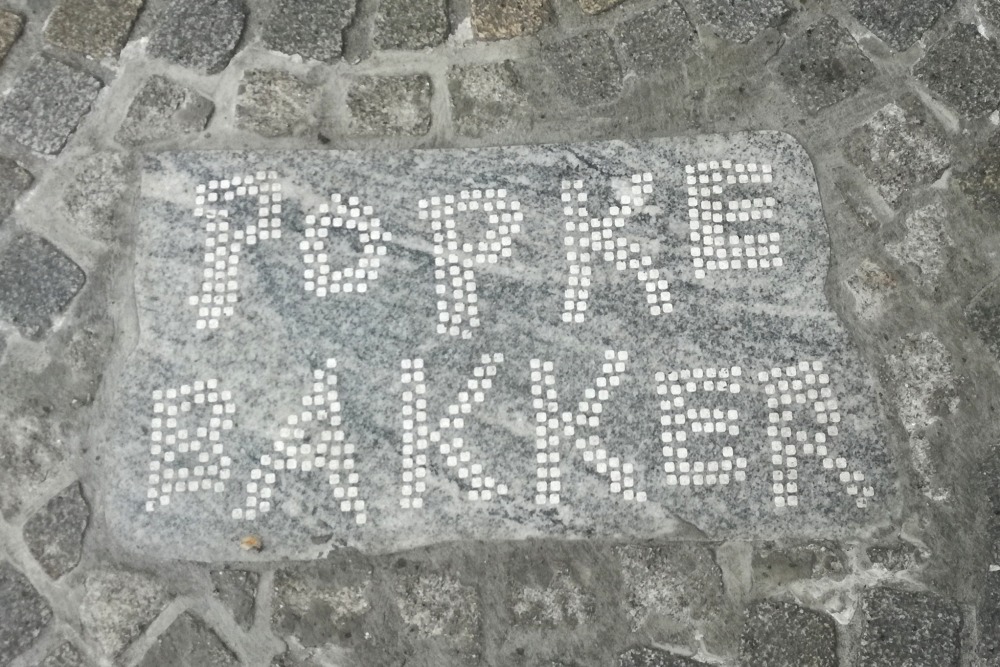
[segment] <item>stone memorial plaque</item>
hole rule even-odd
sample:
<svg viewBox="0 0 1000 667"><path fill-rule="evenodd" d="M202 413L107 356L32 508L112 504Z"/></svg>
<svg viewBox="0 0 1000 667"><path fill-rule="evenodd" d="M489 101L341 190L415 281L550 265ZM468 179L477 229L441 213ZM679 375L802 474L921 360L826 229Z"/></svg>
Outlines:
<svg viewBox="0 0 1000 667"><path fill-rule="evenodd" d="M378 552L455 539L584 538L627 539L663 538L708 539L851 535L886 519L894 483L871 378L823 294L830 249L815 178L807 153L787 134L756 133L728 136L506 148L381 152L161 153L146 158L137 210L134 281L135 343L108 383L102 435L109 522L126 548L176 558L241 559L240 537L259 535L268 557L312 558L344 545Z"/></svg>

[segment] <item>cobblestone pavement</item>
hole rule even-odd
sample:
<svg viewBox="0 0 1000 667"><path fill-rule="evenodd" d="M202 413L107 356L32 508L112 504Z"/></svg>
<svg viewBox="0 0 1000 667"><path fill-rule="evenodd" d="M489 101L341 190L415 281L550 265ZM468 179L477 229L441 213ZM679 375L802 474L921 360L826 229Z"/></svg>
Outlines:
<svg viewBox="0 0 1000 667"><path fill-rule="evenodd" d="M696 665L913 667L1000 666L1000 262L1000 0L81 0L0 0L0 566L0 667L128 665L373 666L692 666ZM131 343L129 301L138 151L175 149L237 149L469 147L729 132L779 129L798 138L815 163L832 243L826 293L874 376L899 489L890 522L849 541L623 543L596 537L586 541L456 542L388 555L344 550L315 562L269 562L266 544L255 562L184 562L131 555L117 546L94 486L105 472L90 426L101 417L102 376Z"/></svg>

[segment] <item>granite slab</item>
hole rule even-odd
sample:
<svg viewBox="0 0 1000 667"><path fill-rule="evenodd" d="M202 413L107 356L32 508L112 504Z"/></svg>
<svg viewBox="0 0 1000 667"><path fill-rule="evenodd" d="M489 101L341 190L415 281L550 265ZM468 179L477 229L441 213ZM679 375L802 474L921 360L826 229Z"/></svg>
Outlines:
<svg viewBox="0 0 1000 667"><path fill-rule="evenodd" d="M460 150L147 153L136 213L133 345L105 384L103 419L92 435L103 447L106 518L125 550L193 560L309 559L346 545L377 553L455 539L706 539L851 536L887 520L895 487L870 368L858 355L824 294L830 248L814 172L806 152L787 134L764 132L722 136Z"/></svg>

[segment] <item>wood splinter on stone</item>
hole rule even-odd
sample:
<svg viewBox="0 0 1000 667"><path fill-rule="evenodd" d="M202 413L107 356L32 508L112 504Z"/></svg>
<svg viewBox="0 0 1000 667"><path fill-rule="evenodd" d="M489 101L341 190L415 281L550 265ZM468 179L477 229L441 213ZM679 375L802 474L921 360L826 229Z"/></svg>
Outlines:
<svg viewBox="0 0 1000 667"><path fill-rule="evenodd" d="M260 552L263 548L263 542L261 537L257 535L248 535L240 538L240 548L245 551L251 551Z"/></svg>

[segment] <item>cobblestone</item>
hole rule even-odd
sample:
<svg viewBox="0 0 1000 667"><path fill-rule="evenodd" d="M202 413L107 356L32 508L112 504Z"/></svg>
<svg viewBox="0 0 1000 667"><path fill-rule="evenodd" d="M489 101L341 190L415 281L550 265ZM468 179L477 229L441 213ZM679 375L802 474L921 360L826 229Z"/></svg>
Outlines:
<svg viewBox="0 0 1000 667"><path fill-rule="evenodd" d="M316 122L315 106L316 91L314 86L292 75L279 71L252 70L245 72L238 91L236 106L236 123L238 127L269 137L285 136L302 132Z"/></svg>
<svg viewBox="0 0 1000 667"><path fill-rule="evenodd" d="M185 67L211 74L220 72L227 66L235 51L242 35L247 16L247 10L243 0L174 0L165 13L158 27L149 38L147 49L151 56L165 59Z"/></svg>
<svg viewBox="0 0 1000 667"><path fill-rule="evenodd" d="M76 483L65 489L52 499L26 522L23 531L25 541L32 554L50 577L57 579L75 568L80 560L83 543L83 538L90 516L90 509L82 494L80 484Z"/></svg>
<svg viewBox="0 0 1000 667"><path fill-rule="evenodd" d="M961 171L956 170L955 180L959 188L983 214L991 215L995 211L1000 210L1000 135L993 135L977 153L974 160Z"/></svg>
<svg viewBox="0 0 1000 667"><path fill-rule="evenodd" d="M782 0L696 0L696 7L703 20L710 25L725 39L745 43L751 40L767 28L779 26L792 12Z"/></svg>
<svg viewBox="0 0 1000 667"><path fill-rule="evenodd" d="M834 18L826 18L813 25L802 34L792 38L779 54L778 73L794 99L806 112L813 113L844 100L854 94L874 76L874 67L861 51L849 32L838 24Z"/></svg>
<svg viewBox="0 0 1000 667"><path fill-rule="evenodd" d="M179 667L239 667L240 663L237 658L212 629L207 626L202 620L189 613L184 613L178 617L150 649L140 663L138 667L164 667L168 665Z"/></svg>
<svg viewBox="0 0 1000 667"><path fill-rule="evenodd" d="M375 21L374 44L378 49L395 49L412 50L435 46L444 43L450 31L447 0L383 0L379 6Z"/></svg>
<svg viewBox="0 0 1000 667"><path fill-rule="evenodd" d="M548 0L472 0L472 24L478 39L489 40L507 39L523 35L529 35L538 32L551 16Z"/></svg>
<svg viewBox="0 0 1000 667"><path fill-rule="evenodd" d="M80 608L80 618L86 636L93 640L108 657L115 658L143 632L167 604L168 594L159 582L141 574L117 570L103 570L88 574L85 583L85 591Z"/></svg>
<svg viewBox="0 0 1000 667"><path fill-rule="evenodd" d="M393 569L396 604L404 625L404 630L415 650L422 653L455 652L468 655L480 633L480 606L476 590L450 575L429 572L421 573L418 565L414 572L405 567Z"/></svg>
<svg viewBox="0 0 1000 667"><path fill-rule="evenodd" d="M960 633L962 622L961 612L954 603L938 596L877 587L867 593L862 606L864 627L861 639L858 667L883 667L887 665L910 665L914 667L956 667L959 663Z"/></svg>
<svg viewBox="0 0 1000 667"><path fill-rule="evenodd" d="M598 14L618 5L622 4L623 0L578 0L580 6L583 11L588 14Z"/></svg>
<svg viewBox="0 0 1000 667"><path fill-rule="evenodd" d="M459 135L478 136L524 126L528 123L528 101L512 61L480 65L457 66L449 69L449 87L452 121Z"/></svg>
<svg viewBox="0 0 1000 667"><path fill-rule="evenodd" d="M976 0L975 7L981 16L987 20L993 22L994 25L1000 27L1000 2L997 0Z"/></svg>
<svg viewBox="0 0 1000 667"><path fill-rule="evenodd" d="M288 55L298 55L302 58L334 63L341 56L343 48L343 32L353 19L355 11L355 0L277 0L270 4L270 10L261 25L262 43L266 48Z"/></svg>
<svg viewBox="0 0 1000 667"><path fill-rule="evenodd" d="M93 154L80 162L78 170L64 192L63 201L73 224L84 233L99 240L113 240L121 234L126 223L119 210L128 188L135 178L134 161L129 155L117 151Z"/></svg>
<svg viewBox="0 0 1000 667"><path fill-rule="evenodd" d="M92 58L117 57L125 43L145 0L105 0L99 3L88 0L61 0L51 14L45 28L45 37L51 44L80 53Z"/></svg>
<svg viewBox="0 0 1000 667"><path fill-rule="evenodd" d="M874 2L867 0L852 0L850 9L856 18L893 49L899 51L907 49L925 34L944 12L954 4L955 0L881 0Z"/></svg>
<svg viewBox="0 0 1000 667"><path fill-rule="evenodd" d="M842 579L846 572L846 558L842 552L833 545L818 543L780 548L775 545L764 545L754 551L751 562L753 587L755 591L766 592L799 581L826 577Z"/></svg>
<svg viewBox="0 0 1000 667"><path fill-rule="evenodd" d="M34 179L30 172L20 166L16 161L6 158L0 157L0 224L5 220L14 208L17 201L22 194L30 188Z"/></svg>
<svg viewBox="0 0 1000 667"><path fill-rule="evenodd" d="M132 147L203 131L214 110L214 103L190 89L161 76L153 76L146 82L132 101L123 122L115 136L116 140L126 146Z"/></svg>
<svg viewBox="0 0 1000 667"><path fill-rule="evenodd" d="M967 307L965 313L970 326L992 352L999 362L1000 360L1000 283L994 281L978 292Z"/></svg>
<svg viewBox="0 0 1000 667"><path fill-rule="evenodd" d="M620 656L616 667L701 667L707 664L686 657L674 655L662 650L643 648L631 649Z"/></svg>
<svg viewBox="0 0 1000 667"><path fill-rule="evenodd" d="M0 64L2 62L21 34L23 27L23 20L20 15L10 11L0 10Z"/></svg>
<svg viewBox="0 0 1000 667"><path fill-rule="evenodd" d="M904 542L894 544L873 546L867 549L866 553L872 565L883 568L891 572L913 569L925 560L921 550L914 545Z"/></svg>
<svg viewBox="0 0 1000 667"><path fill-rule="evenodd" d="M994 65L1000 57L1000 47L995 41L980 34L976 26L965 24L956 24L944 37L932 45L914 68L914 75L931 90L933 95L966 116L975 117L986 115L1000 106L1000 73Z"/></svg>
<svg viewBox="0 0 1000 667"><path fill-rule="evenodd" d="M26 338L40 338L52 325L52 319L64 310L84 284L85 276L81 269L58 249L46 240L37 236L25 234L15 239L7 248L0 250L0 319L13 323Z"/></svg>
<svg viewBox="0 0 1000 667"><path fill-rule="evenodd" d="M667 67L674 67L692 54L695 43L696 33L683 10L674 0L670 0L661 6L642 12L618 25L615 31L616 37L622 47L627 67L638 72L648 72Z"/></svg>
<svg viewBox="0 0 1000 667"><path fill-rule="evenodd" d="M1000 571L987 573L981 589L977 607L978 628L981 635L977 653L985 662L985 666L992 667L1000 660Z"/></svg>
<svg viewBox="0 0 1000 667"><path fill-rule="evenodd" d="M0 608L3 612L0 616L0 667L5 667L32 645L52 620L52 609L25 577L6 562L0 561Z"/></svg>
<svg viewBox="0 0 1000 667"><path fill-rule="evenodd" d="M417 136L425 134L430 130L432 118L430 106L431 102L431 80L425 75L404 75L400 76L380 76L359 78L353 85L348 94L347 103L351 118L351 129L355 134L363 136L397 136L404 135Z"/></svg>
<svg viewBox="0 0 1000 667"><path fill-rule="evenodd" d="M83 655L76 646L68 642L61 644L48 654L36 667L90 667L91 663Z"/></svg>
<svg viewBox="0 0 1000 667"><path fill-rule="evenodd" d="M756 602L749 607L740 647L740 662L743 667L837 667L837 638L833 620L823 614L788 603L767 600Z"/></svg>
<svg viewBox="0 0 1000 667"><path fill-rule="evenodd" d="M949 215L945 207L940 201L931 201L906 212L902 220L904 231L903 239L886 245L887 253L906 267L914 276L915 282L925 289L932 289L936 287L940 277L946 266L948 249L952 245L945 228Z"/></svg>
<svg viewBox="0 0 1000 667"><path fill-rule="evenodd" d="M256 605L257 588L259 584L260 576L254 572L237 570L212 571L211 578L215 593L223 604L230 610L237 624L248 630L253 623Z"/></svg>
<svg viewBox="0 0 1000 667"><path fill-rule="evenodd" d="M89 111L101 88L101 82L88 74L45 56L36 56L0 102L0 133L10 137L19 143L40 153L55 154L60 152L83 118Z"/></svg>
<svg viewBox="0 0 1000 667"><path fill-rule="evenodd" d="M566 98L579 105L590 105L609 102L617 98L621 91L623 75L615 53L614 44L604 31L593 31L561 41L546 48L546 62L554 76L556 86Z"/></svg>
<svg viewBox="0 0 1000 667"><path fill-rule="evenodd" d="M890 273L870 260L865 260L847 281L847 286L854 298L856 311L861 319L868 322L876 321L884 314L887 300L897 286L897 279Z"/></svg>

